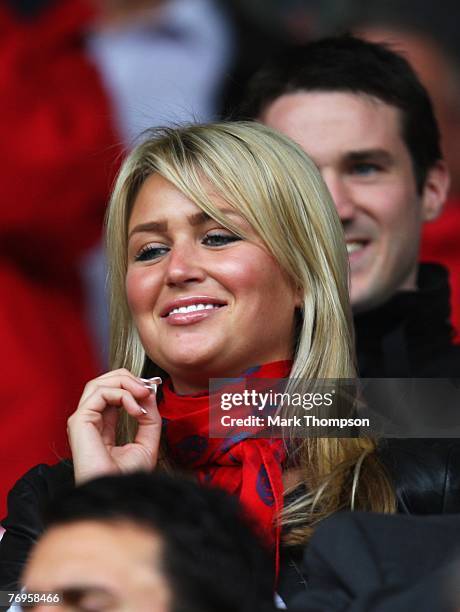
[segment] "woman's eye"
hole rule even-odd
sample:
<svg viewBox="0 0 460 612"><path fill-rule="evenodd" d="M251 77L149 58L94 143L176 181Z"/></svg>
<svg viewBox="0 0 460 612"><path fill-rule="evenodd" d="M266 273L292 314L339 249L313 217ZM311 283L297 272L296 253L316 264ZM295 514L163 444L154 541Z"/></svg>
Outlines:
<svg viewBox="0 0 460 612"><path fill-rule="evenodd" d="M241 238L233 234L208 234L203 238L202 243L208 246L223 246L227 244L241 240Z"/></svg>
<svg viewBox="0 0 460 612"><path fill-rule="evenodd" d="M135 261L150 261L158 258L165 254L169 251L169 248L164 246L156 246L150 245L152 246L147 246L142 248L135 256Z"/></svg>

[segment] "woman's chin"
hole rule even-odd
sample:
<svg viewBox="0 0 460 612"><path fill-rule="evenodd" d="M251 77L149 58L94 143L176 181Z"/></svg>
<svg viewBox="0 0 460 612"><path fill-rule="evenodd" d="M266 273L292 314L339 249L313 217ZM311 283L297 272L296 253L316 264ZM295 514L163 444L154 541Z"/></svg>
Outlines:
<svg viewBox="0 0 460 612"><path fill-rule="evenodd" d="M197 373L211 371L213 366L222 365L225 369L225 364L221 362L228 360L222 358L226 356L228 347L228 343L218 342L211 342L209 337L203 336L193 338L182 336L178 338L174 338L174 345L171 341L163 344L166 350L160 351L151 351L156 354L153 359L161 368L170 374L176 373L180 375L182 373L188 373L196 371Z"/></svg>
<svg viewBox="0 0 460 612"><path fill-rule="evenodd" d="M209 386L209 379L214 377L209 364L205 359L194 359L190 358L174 362L169 362L165 368L171 379L172 385L175 391L180 394L192 394L207 391Z"/></svg>
<svg viewBox="0 0 460 612"><path fill-rule="evenodd" d="M212 364L214 360L207 354L200 355L196 353L189 353L169 356L167 360L162 360L162 369L166 371L171 377L185 375L189 376L194 374L202 376L205 373L212 370Z"/></svg>

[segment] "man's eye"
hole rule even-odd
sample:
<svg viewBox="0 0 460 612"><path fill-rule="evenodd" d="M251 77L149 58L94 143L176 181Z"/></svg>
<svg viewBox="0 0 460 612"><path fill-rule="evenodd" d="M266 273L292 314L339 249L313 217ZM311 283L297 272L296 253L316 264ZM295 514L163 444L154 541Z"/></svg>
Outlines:
<svg viewBox="0 0 460 612"><path fill-rule="evenodd" d="M151 245L142 248L135 256L135 261L150 261L160 257L168 252L170 248L163 246L155 246Z"/></svg>
<svg viewBox="0 0 460 612"><path fill-rule="evenodd" d="M223 246L230 243L241 240L241 237L231 234L208 234L203 238L202 243L208 246Z"/></svg>
<svg viewBox="0 0 460 612"><path fill-rule="evenodd" d="M372 163L360 163L352 166L351 170L352 174L363 176L367 176L375 173L380 171L381 167L376 164Z"/></svg>

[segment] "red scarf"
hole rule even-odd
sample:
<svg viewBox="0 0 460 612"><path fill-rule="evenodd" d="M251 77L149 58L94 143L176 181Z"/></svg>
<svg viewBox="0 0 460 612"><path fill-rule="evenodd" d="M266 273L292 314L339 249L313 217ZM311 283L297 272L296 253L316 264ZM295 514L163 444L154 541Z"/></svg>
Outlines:
<svg viewBox="0 0 460 612"><path fill-rule="evenodd" d="M194 470L200 482L221 488L238 497L245 510L258 527L262 536L275 548L277 573L279 562L280 527L275 518L279 516L283 506L282 466L285 459L285 453L283 441L279 439L234 438L214 439L209 437L209 398L207 394L198 396L178 395L172 390L169 380L163 386L163 397L159 405L159 410L164 422L164 433L168 455L179 465ZM292 365L292 361L280 361L253 368L243 374L243 378L287 378Z"/></svg>

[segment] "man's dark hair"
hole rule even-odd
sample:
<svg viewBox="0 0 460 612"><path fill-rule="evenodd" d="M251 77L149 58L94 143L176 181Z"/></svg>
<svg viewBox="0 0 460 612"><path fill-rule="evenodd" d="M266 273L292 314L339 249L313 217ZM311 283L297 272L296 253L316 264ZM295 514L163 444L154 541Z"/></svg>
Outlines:
<svg viewBox="0 0 460 612"><path fill-rule="evenodd" d="M418 191L422 191L428 170L442 157L439 130L430 99L427 92L406 60L383 45L369 42L348 35L320 40L284 52L258 71L251 79L242 105L238 112L238 119L258 119L270 104L282 95L299 91L345 92L371 96L401 110L401 134L411 156Z"/></svg>
<svg viewBox="0 0 460 612"><path fill-rule="evenodd" d="M237 500L222 491L201 486L192 481L161 474L136 473L98 478L72 490L51 505L46 514L46 527L58 526L82 520L128 522L151 531L159 536L163 545L162 567L173 596L172 612L273 612L274 563L271 556L261 544L244 518Z"/></svg>

